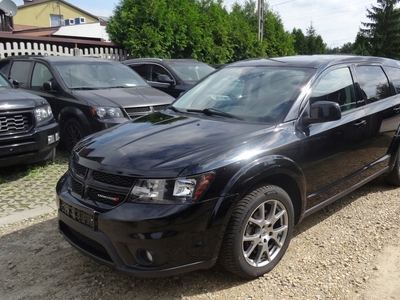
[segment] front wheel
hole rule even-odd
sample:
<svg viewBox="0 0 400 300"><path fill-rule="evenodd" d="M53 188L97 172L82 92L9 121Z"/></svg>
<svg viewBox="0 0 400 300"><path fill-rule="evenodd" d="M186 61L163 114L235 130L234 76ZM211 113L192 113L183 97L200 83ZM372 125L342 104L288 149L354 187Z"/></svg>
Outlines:
<svg viewBox="0 0 400 300"><path fill-rule="evenodd" d="M84 137L84 132L83 127L80 123L80 122L73 118L67 120L64 125L63 128L62 137L64 146L68 153L70 153L75 145Z"/></svg>
<svg viewBox="0 0 400 300"><path fill-rule="evenodd" d="M237 205L228 224L227 230L224 237L219 260L222 266L229 271L245 279L253 279L263 275L273 269L278 263L284 254L290 242L294 224L294 212L293 205L289 196L284 190L277 186L269 185L256 189L243 198Z"/></svg>

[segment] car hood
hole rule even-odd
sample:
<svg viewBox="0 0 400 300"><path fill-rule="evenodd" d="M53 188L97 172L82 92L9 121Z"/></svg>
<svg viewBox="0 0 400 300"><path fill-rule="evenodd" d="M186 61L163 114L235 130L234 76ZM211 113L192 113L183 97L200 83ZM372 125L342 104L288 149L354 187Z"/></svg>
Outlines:
<svg viewBox="0 0 400 300"><path fill-rule="evenodd" d="M171 96L163 92L151 87L131 87L127 88L115 88L92 90L73 90L74 95L87 101L93 105L126 107L139 106L151 106L171 103L175 99Z"/></svg>
<svg viewBox="0 0 400 300"><path fill-rule="evenodd" d="M227 153L231 151L236 155L240 146L245 150L252 150L254 145L251 141L256 141L260 136L267 137L268 132L272 132L274 127L263 124L247 124L243 122L229 121L222 122L218 117L214 119L210 118L203 119L183 116L175 116L160 112L158 112L112 128L87 138L77 145L76 158L95 164L100 162L101 166L92 166L107 171L139 176L176 176L191 165L194 173L216 167L209 165L205 167L207 160L215 162L217 160L209 158L221 154L225 162L229 160Z"/></svg>
<svg viewBox="0 0 400 300"><path fill-rule="evenodd" d="M38 96L34 94L20 90L12 89L0 89L0 110L7 109L9 110L14 109L28 109L36 107L48 103L45 99Z"/></svg>

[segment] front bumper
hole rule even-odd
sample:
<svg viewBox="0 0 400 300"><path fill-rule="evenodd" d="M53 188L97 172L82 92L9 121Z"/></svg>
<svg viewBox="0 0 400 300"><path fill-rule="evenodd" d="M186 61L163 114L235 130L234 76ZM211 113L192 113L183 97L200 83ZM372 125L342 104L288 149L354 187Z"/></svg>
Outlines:
<svg viewBox="0 0 400 300"><path fill-rule="evenodd" d="M57 122L54 121L49 124L37 127L27 133L23 133L16 135L0 136L0 166L7 166L19 164L36 163L45 160L51 152L59 143L59 126ZM50 142L48 140L49 136L54 139Z"/></svg>
<svg viewBox="0 0 400 300"><path fill-rule="evenodd" d="M210 226L209 222L211 214L217 200L215 199L192 205L163 205L124 203L108 212L99 212L81 204L68 192L65 186L65 180L61 179L57 187L57 197L59 225L59 229L70 244L84 254L123 273L137 277L154 277L167 276L212 267L216 263L220 241L220 226Z"/></svg>

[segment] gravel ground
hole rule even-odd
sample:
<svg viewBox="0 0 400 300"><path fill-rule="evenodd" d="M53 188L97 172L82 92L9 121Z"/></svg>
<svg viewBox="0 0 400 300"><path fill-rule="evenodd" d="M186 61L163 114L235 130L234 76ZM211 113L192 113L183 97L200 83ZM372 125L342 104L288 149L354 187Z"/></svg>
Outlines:
<svg viewBox="0 0 400 300"><path fill-rule="evenodd" d="M198 271L177 276L152 279L142 279L126 277L83 256L66 242L57 231L56 215L52 214L6 226L0 227L0 299L186 299L242 299L246 300L265 299L400 299L400 189L389 187L379 178L364 187L309 217L296 227L293 239L286 254L276 268L261 278L251 281L241 280L217 266L211 269Z"/></svg>

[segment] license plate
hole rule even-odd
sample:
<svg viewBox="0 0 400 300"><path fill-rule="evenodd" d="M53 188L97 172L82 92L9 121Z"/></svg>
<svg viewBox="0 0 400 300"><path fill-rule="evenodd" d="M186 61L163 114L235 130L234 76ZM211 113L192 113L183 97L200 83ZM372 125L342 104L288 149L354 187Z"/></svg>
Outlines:
<svg viewBox="0 0 400 300"><path fill-rule="evenodd" d="M72 219L82 224L92 228L94 229L95 227L95 216L93 212L87 212L77 208L67 203L60 199L60 211Z"/></svg>

